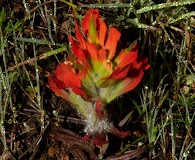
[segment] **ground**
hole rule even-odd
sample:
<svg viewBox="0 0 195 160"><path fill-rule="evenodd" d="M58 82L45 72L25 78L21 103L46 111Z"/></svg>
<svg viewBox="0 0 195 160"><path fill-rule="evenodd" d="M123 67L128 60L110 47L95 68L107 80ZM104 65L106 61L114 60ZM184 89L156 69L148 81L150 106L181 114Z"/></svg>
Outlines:
<svg viewBox="0 0 195 160"><path fill-rule="evenodd" d="M195 144L194 140L195 134L195 57L195 25L194 0L183 1L169 0L160 1L156 0L129 1L121 0L75 1L55 0L51 1L41 0L37 1L27 0L1 0L0 5L0 58L1 62L0 67L0 135L1 139L0 148L0 159L46 159L50 160L61 159L65 160L77 158L82 160L95 159L100 156L108 160L121 159L182 159L195 160ZM132 91L119 97L107 106L110 121L119 129L123 131L130 131L128 138L122 139L108 133L109 145L107 149L94 147L90 142L84 140L84 121L74 109L64 100L54 94L48 87L48 77L55 69L58 63L64 60L71 52L67 36L74 35L74 13L76 17L81 19L89 8L97 8L108 26L114 26L121 32L120 47L126 48L136 39L139 46L139 53L149 58L150 69L146 72L140 84Z"/></svg>

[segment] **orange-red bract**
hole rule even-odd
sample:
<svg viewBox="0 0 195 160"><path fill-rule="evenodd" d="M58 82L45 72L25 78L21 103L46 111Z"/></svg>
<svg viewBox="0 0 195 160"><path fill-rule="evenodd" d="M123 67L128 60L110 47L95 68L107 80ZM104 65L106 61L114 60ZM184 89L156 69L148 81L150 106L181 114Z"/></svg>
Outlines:
<svg viewBox="0 0 195 160"><path fill-rule="evenodd" d="M145 70L149 69L148 59L145 57L138 54L138 47L137 43L132 43L129 48L123 49L118 53L116 52L119 39L120 41L121 34L115 27L107 27L105 22L100 17L98 9L89 9L82 20L81 27L75 17L75 37L69 35L68 39L71 44L72 55L68 56L65 61L59 64L54 72L54 76L49 76L49 87L55 94L72 103L75 108L78 112L83 114L82 116L86 118L86 133L89 129L91 132L87 134L93 133L93 143L100 146L106 143L105 137L105 133L109 132L123 138L129 135L129 132L122 132L113 127L108 121L106 111L106 105L119 96L132 90L139 84L144 74Z"/></svg>

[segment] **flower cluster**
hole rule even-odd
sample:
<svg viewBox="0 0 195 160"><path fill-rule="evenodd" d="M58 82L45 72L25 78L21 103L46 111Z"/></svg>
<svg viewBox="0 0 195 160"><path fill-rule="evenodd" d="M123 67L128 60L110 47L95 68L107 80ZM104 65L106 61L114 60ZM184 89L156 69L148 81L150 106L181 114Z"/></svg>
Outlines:
<svg viewBox="0 0 195 160"><path fill-rule="evenodd" d="M149 68L148 59L142 56L138 55L138 46L135 42L128 48L122 50L118 53L116 53L117 45L120 38L121 34L116 28L112 27L107 28L106 23L101 19L97 9L89 9L85 15L80 26L75 18L75 37L69 36L68 39L72 46L72 54L67 57L65 61L59 64L54 72L54 76L49 76L49 85L51 90L57 95L70 102L73 107L82 115L86 122L86 126L85 130L88 135L94 136L94 141L95 145L101 145L104 143L101 139L97 144L96 141L100 139L100 134L106 132L111 132L121 137L125 137L128 133L118 131L107 119L106 106L109 103L119 96L135 88L141 80L144 74L144 71Z"/></svg>

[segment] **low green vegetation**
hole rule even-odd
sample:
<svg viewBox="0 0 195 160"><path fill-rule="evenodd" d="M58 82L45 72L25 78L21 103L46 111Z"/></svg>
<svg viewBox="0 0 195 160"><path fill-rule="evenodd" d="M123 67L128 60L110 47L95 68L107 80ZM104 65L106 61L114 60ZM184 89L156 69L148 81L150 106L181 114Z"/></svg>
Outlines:
<svg viewBox="0 0 195 160"><path fill-rule="evenodd" d="M126 48L136 39L139 46L139 53L149 58L150 69L146 71L143 79L137 88L121 97L108 106L109 112L114 125L121 130L132 132L126 139L121 139L110 136L110 145L104 157L108 159L115 159L110 156L118 156L124 158L125 154L129 153L129 159L144 159L195 160L195 41L195 0L130 0L99 0L95 1L54 0L48 1L44 0L32 1L23 0L23 1L8 1L0 3L0 125L0 159L61 159L67 156L72 160L84 150L81 155L86 159L84 154L94 156L95 152L84 146L78 145L78 150L73 150L71 144L77 144L77 137L84 137L82 118L64 101L55 95L49 90L47 77L54 70L58 63L65 59L67 54L71 54L67 36L74 33L74 16L81 19L89 8L97 8L108 25L116 26L122 35L119 45ZM54 126L59 126L58 131L53 131ZM138 149L144 146L145 148L142 152ZM131 156L130 152L137 156ZM70 134L73 138L66 136Z"/></svg>

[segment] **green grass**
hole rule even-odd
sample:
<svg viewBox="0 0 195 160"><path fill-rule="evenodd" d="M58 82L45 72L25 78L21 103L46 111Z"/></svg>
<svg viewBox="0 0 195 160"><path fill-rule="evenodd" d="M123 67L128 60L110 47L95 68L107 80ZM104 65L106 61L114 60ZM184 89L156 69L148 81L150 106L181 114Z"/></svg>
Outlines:
<svg viewBox="0 0 195 160"><path fill-rule="evenodd" d="M34 159L46 159L51 156L50 149L59 145L58 142L54 142L49 135L51 128L51 124L56 123L64 128L82 135L82 125L75 130L73 121L69 122L65 121L64 117L78 121L75 111L71 110L66 103L55 96L47 87L47 77L55 68L58 63L63 60L70 51L67 39L67 34L74 34L74 22L72 14L73 9L76 13L76 17L82 18L88 8L94 7L99 9L102 16L108 25L112 25L118 28L122 33L122 39L120 43L125 47L136 39L139 45L139 52L148 58L151 66L150 70L146 72L140 85L134 90L117 100L119 109L118 116L115 112L113 116L114 124L118 124L128 113L132 112L133 114L126 117L122 126L123 129L130 130L132 134L125 140L120 140L120 146L110 154L122 155L127 152L146 145L149 149L140 155L140 159L146 158L151 159L173 159L182 160L195 159L195 76L195 23L194 0L172 1L167 0L161 1L144 0L119 1L100 0L96 1L92 4L83 2L77 4L76 1L37 1L32 3L28 3L24 0L21 4L14 2L8 2L13 5L3 4L0 11L0 122L0 156L9 158ZM54 158L61 158L67 153L64 151L62 156L57 148L54 152L57 156ZM133 134L138 131L141 135ZM10 10L15 9L15 13ZM107 156L111 156L108 151ZM111 141L115 141L114 137Z"/></svg>

